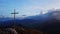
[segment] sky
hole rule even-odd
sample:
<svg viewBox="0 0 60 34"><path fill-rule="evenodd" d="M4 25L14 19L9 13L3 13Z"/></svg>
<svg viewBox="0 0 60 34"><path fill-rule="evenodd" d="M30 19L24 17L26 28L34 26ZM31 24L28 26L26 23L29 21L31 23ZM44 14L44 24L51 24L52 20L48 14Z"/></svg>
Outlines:
<svg viewBox="0 0 60 34"><path fill-rule="evenodd" d="M8 17L12 17L14 15L10 14L14 11L15 8L16 10L16 12L20 13L15 16L17 17L25 17L22 15L31 16L32 16L40 14L40 11L43 10L44 11L54 8L60 9L60 3L59 5L60 1L60 0L0 0L0 18L1 16Z"/></svg>

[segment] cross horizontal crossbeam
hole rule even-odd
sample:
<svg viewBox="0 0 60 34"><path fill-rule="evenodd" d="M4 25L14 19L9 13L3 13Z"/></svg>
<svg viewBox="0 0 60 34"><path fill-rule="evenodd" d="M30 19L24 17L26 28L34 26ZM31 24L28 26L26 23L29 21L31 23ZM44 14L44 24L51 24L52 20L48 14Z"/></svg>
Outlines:
<svg viewBox="0 0 60 34"><path fill-rule="evenodd" d="M17 13L10 13L13 14L19 14Z"/></svg>

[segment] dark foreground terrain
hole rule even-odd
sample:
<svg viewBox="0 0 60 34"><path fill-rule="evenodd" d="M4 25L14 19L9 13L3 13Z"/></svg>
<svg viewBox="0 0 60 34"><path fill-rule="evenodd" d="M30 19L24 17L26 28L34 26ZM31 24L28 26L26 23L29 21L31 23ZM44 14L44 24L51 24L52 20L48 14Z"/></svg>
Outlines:
<svg viewBox="0 0 60 34"><path fill-rule="evenodd" d="M0 33L3 34L15 34L13 33L17 34L60 34L60 21L53 19L51 20L49 20L42 23L36 24L38 23L34 24L31 28L31 25L24 24L27 26L25 26L20 24L16 25L15 29L16 27L16 31L11 25L3 27L1 25L0 29ZM20 23L23 23L23 21L20 21ZM29 21L30 21L30 20L29 19ZM11 24L11 21L10 22ZM26 22L27 24L27 21ZM17 21L17 23L18 23L18 22ZM10 26L11 26L11 27L10 28ZM12 29L12 30L11 31L11 29ZM17 32L18 33L16 33L16 32Z"/></svg>

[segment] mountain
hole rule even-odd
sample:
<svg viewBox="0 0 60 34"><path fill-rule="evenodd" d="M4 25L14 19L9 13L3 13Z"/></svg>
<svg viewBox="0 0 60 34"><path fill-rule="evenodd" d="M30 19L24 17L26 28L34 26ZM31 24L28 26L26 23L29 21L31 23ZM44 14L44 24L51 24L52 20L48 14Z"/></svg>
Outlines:
<svg viewBox="0 0 60 34"><path fill-rule="evenodd" d="M20 26L23 25L21 26L27 28L30 29L28 28L35 29L46 32L59 32L60 30L60 20L56 20L58 19L56 18L59 17L60 13L59 11L54 11L56 12L50 12L46 14L42 15L31 16L21 20L22 19L16 19L16 25L18 26ZM1 21L0 23L0 27L13 27L14 21L13 19L9 20L11 19L5 21ZM57 16L57 17L56 17L56 16Z"/></svg>
<svg viewBox="0 0 60 34"><path fill-rule="evenodd" d="M5 18L0 18L0 22L1 21L13 20L13 18L9 18L7 17Z"/></svg>
<svg viewBox="0 0 60 34"><path fill-rule="evenodd" d="M32 28L32 29L37 27L37 25L41 25L43 23L48 20L49 20L53 19L50 17L46 14L47 15L41 15L33 16L20 20L21 19L16 19L16 23L18 27L20 24L27 28ZM5 18L4 17L5 21L1 21L0 23L0 27L13 27L14 23L14 20L11 18Z"/></svg>
<svg viewBox="0 0 60 34"><path fill-rule="evenodd" d="M50 15L46 14L45 15L41 15L31 16L21 20L22 19L16 19L16 24L22 24L22 25L30 28L34 28L36 25L36 24L40 25L40 24L45 22L45 21L53 19ZM10 25L8 26L12 26L14 24L13 20L14 22L13 18L0 18L0 26L5 26L3 27Z"/></svg>

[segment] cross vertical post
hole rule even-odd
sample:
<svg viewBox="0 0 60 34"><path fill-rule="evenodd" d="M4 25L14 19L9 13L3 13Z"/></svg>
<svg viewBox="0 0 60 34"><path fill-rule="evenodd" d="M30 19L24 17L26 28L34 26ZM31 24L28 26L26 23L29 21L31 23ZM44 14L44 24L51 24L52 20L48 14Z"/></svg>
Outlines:
<svg viewBox="0 0 60 34"><path fill-rule="evenodd" d="M14 27L13 25L14 29L16 29L16 21L15 20L16 14L19 14L14 11L16 11L15 8L13 13L10 13L14 15Z"/></svg>

